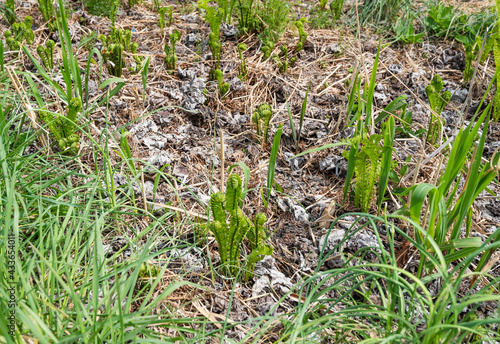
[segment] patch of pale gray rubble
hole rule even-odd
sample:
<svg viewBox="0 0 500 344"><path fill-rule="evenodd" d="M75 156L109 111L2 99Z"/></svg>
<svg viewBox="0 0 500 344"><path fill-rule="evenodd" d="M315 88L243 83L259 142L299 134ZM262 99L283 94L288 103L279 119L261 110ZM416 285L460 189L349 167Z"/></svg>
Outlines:
<svg viewBox="0 0 500 344"><path fill-rule="evenodd" d="M256 281L252 289L252 296L256 297L266 292L263 290L270 287L274 290L277 288L283 293L287 293L292 289L294 285L292 284L291 279L287 277L277 269L275 259L271 256L267 256L261 261L256 263L256 266L254 272L255 276L260 276Z"/></svg>
<svg viewBox="0 0 500 344"><path fill-rule="evenodd" d="M294 201L289 198L278 198L278 207L285 212L289 211L290 212L291 212L294 217L295 221L304 223L306 224L310 222L310 216L304 208L300 205Z"/></svg>

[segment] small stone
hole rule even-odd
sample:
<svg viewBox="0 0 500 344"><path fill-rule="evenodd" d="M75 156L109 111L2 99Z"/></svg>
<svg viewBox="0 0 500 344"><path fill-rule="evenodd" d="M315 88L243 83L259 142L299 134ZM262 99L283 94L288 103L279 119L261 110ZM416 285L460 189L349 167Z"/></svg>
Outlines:
<svg viewBox="0 0 500 344"><path fill-rule="evenodd" d="M199 43L200 39L198 34L196 33L190 33L186 35L183 41L184 45L191 47L195 46Z"/></svg>
<svg viewBox="0 0 500 344"><path fill-rule="evenodd" d="M221 30L225 37L233 37L239 34L239 32L238 28L233 25L225 23L222 23L221 26Z"/></svg>
<svg viewBox="0 0 500 344"><path fill-rule="evenodd" d="M329 171L334 171L334 173L338 176L345 175L347 171L347 160L344 158L340 156L334 155L329 155L328 157L324 159L319 162L320 171L324 172Z"/></svg>
<svg viewBox="0 0 500 344"><path fill-rule="evenodd" d="M334 43L334 44L329 45L327 48L327 53L332 54L333 54L337 55L342 53L342 47L341 49L340 45Z"/></svg>
<svg viewBox="0 0 500 344"><path fill-rule="evenodd" d="M246 86L239 77L234 77L229 81L230 89L237 92L245 89L246 87Z"/></svg>
<svg viewBox="0 0 500 344"><path fill-rule="evenodd" d="M388 70L393 73L396 74L398 74L402 72L403 70L403 65L400 63L396 64L393 64L389 65Z"/></svg>
<svg viewBox="0 0 500 344"><path fill-rule="evenodd" d="M451 101L459 103L464 103L466 100L469 93L470 92L466 89L460 89L452 94Z"/></svg>
<svg viewBox="0 0 500 344"><path fill-rule="evenodd" d="M196 73L194 70L188 69L183 69L179 67L178 68L178 76L183 80L191 80L195 79L196 75Z"/></svg>
<svg viewBox="0 0 500 344"><path fill-rule="evenodd" d="M295 155L289 152L285 152L284 154L286 161L288 161L290 168L295 171L300 169L301 165L305 162L305 158L301 157L296 157L298 158L290 159Z"/></svg>

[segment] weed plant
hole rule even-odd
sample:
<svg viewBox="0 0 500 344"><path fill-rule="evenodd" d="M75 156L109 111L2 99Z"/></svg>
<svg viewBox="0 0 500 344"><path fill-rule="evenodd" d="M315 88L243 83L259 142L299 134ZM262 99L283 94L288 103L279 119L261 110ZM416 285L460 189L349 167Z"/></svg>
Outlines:
<svg viewBox="0 0 500 344"><path fill-rule="evenodd" d="M238 13L238 25L240 33L248 35L256 33L262 42L262 47L261 49L264 54L264 60L268 59L271 55L272 49L274 49L274 45L282 35L286 29L290 20L290 16L291 12L290 7L287 1L277 0L266 0L262 1L246 0L237 0L237 4L236 13Z"/></svg>
<svg viewBox="0 0 500 344"><path fill-rule="evenodd" d="M294 25L295 25L299 32L299 42L297 43L297 47L296 49L297 53L301 51L304 47L307 37L307 33L304 29L304 23L308 21L307 20L306 18L301 18L300 20L295 22Z"/></svg>
<svg viewBox="0 0 500 344"><path fill-rule="evenodd" d="M69 103L67 109L67 116L58 116L54 119L49 112L44 111L40 111L39 115L41 118L47 125L51 132L55 137L58 143L60 150L65 154L72 155L76 155L80 147L79 143L80 139L76 132L77 114L80 112L82 105L81 99L77 98L73 98Z"/></svg>
<svg viewBox="0 0 500 344"><path fill-rule="evenodd" d="M223 77L223 73L220 69L216 69L214 73L215 77L216 81L217 80L220 93L221 96L225 96L229 91L230 86L228 82L224 82Z"/></svg>
<svg viewBox="0 0 500 344"><path fill-rule="evenodd" d="M86 8L92 15L103 16L110 18L114 26L116 15L117 9L119 6L119 0L87 0L86 4Z"/></svg>

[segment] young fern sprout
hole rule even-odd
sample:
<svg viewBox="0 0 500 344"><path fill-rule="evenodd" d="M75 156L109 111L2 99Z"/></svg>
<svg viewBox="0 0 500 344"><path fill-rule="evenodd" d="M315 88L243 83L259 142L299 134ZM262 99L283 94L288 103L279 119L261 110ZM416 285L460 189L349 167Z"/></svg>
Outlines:
<svg viewBox="0 0 500 344"><path fill-rule="evenodd" d="M144 56L138 56L134 55L133 57L136 64L135 70L134 71L131 67L129 70L134 73L138 73L141 68L143 62L145 58ZM133 42L131 45L131 52L132 54L136 54L138 50L139 45L137 42Z"/></svg>
<svg viewBox="0 0 500 344"><path fill-rule="evenodd" d="M32 44L34 40L34 34L31 28L33 23L33 20L31 16L27 16L24 21L12 24L12 30L7 30L3 33L6 40L7 46L8 44L10 50L16 51L20 50L21 46L24 41L28 44Z"/></svg>
<svg viewBox="0 0 500 344"><path fill-rule="evenodd" d="M111 44L105 51L104 49L102 54L106 63L108 64L108 70L111 75L118 77L122 77L122 70L125 65L123 58L123 53L124 49L123 45L119 44Z"/></svg>
<svg viewBox="0 0 500 344"><path fill-rule="evenodd" d="M55 119L49 114L44 111L40 111L39 115L41 118L47 125L50 131L55 137L58 143L60 149L64 154L73 155L77 154L80 147L79 141L79 137L76 133L76 125L75 125L78 113L81 109L82 104L80 98L73 98L69 103L67 109L67 115L55 118Z"/></svg>
<svg viewBox="0 0 500 344"><path fill-rule="evenodd" d="M12 25L16 21L15 8L15 1L13 0L6 0L4 4L5 8L5 16L8 22Z"/></svg>
<svg viewBox="0 0 500 344"><path fill-rule="evenodd" d="M270 41L266 41L263 45L261 49L261 50L263 54L263 59L264 61L268 59L271 55L272 52L274 48L274 42Z"/></svg>
<svg viewBox="0 0 500 344"><path fill-rule="evenodd" d="M44 22L48 23L48 27L50 31L54 31L57 27L53 22L54 17L54 13L53 9L52 2L51 0L38 0L38 8L42 15Z"/></svg>
<svg viewBox="0 0 500 344"><path fill-rule="evenodd" d="M328 2L328 0L320 0L319 3L319 9L324 10L325 10L326 5Z"/></svg>
<svg viewBox="0 0 500 344"><path fill-rule="evenodd" d="M212 57L215 62L214 67L210 70L209 75L210 81L217 80L217 78L215 71L220 68L220 61L221 57L222 45L220 41L220 28L224 15L224 11L220 8L217 9L208 5L209 0L198 0L198 7L206 11L205 20L209 23L211 31L209 35L209 39L208 43L210 50L212 54Z"/></svg>
<svg viewBox="0 0 500 344"><path fill-rule="evenodd" d="M166 66L167 64L167 69L171 70L175 70L175 66L177 61L177 57L175 54L175 49L176 43L180 38L181 34L175 29L174 28L174 32L169 36L171 44L171 46L168 45L168 43L165 45L164 50L166 54L165 60Z"/></svg>
<svg viewBox="0 0 500 344"><path fill-rule="evenodd" d="M296 59L297 58L292 58L289 62L288 58L288 49L285 45L281 47L281 52L280 56L284 57L283 62L278 55L274 55L274 59L278 66L280 72L285 73L286 73L288 67L294 63L295 63Z"/></svg>
<svg viewBox="0 0 500 344"><path fill-rule="evenodd" d="M255 110L253 114L252 119L257 129L257 136L262 136L262 131L264 135L264 143L268 143L268 138L269 124L273 114L271 106L267 103L261 103ZM263 121L262 126L260 125Z"/></svg>
<svg viewBox="0 0 500 344"><path fill-rule="evenodd" d="M37 52L46 68L52 70L54 66L54 53L55 43L54 41L49 39L46 43L46 47L45 48L41 45L40 44L37 48Z"/></svg>
<svg viewBox="0 0 500 344"><path fill-rule="evenodd" d="M297 43L297 47L296 49L297 53L301 51L304 47L307 37L307 34L304 29L304 23L308 21L307 20L306 18L301 18L300 20L295 22L294 24L297 28L299 31L299 42Z"/></svg>
<svg viewBox="0 0 500 344"><path fill-rule="evenodd" d="M444 87L444 83L441 78L437 73L430 82L432 83L425 88L426 93L429 99L430 106L432 110L431 115L431 120L429 126L428 135L427 140L432 144L440 144L440 140L443 122L440 118L443 109L450 100L451 99L451 95L450 91L446 91L441 93Z"/></svg>
<svg viewBox="0 0 500 344"><path fill-rule="evenodd" d="M216 69L214 73L215 75L215 77L218 82L219 89L221 96L224 96L229 90L230 86L228 82L224 82L223 79L223 74L221 70L220 69Z"/></svg>
<svg viewBox="0 0 500 344"><path fill-rule="evenodd" d="M243 43L239 43L238 46L238 51L240 59L241 65L240 63L239 73L238 77L242 80L245 80L247 73L246 65L245 61L243 57L243 52L247 50L248 49L247 45Z"/></svg>
<svg viewBox="0 0 500 344"><path fill-rule="evenodd" d="M228 276L235 276L240 265L239 258L240 256L241 244L249 231L251 231L251 243L252 253L256 251L255 255L250 254L247 260L247 269L252 271L255 264L268 250L258 249L265 246L263 242L265 235L265 230L263 226L266 221L264 214L258 214L253 224L244 214L239 205L242 200L242 182L240 176L233 174L228 177L225 194L221 192L212 194L209 202L211 212L213 216L213 221L208 225L208 229L213 233L215 238L218 243L221 261L224 273ZM229 214L229 224L226 222Z"/></svg>
<svg viewBox="0 0 500 344"><path fill-rule="evenodd" d="M249 241L250 245L251 252L247 259L246 279L249 280L253 277L253 271L254 271L256 262L264 259L265 255L271 255L273 251L272 246L268 245L265 245L265 242L268 238L268 234L264 226L264 225L267 220L266 216L262 213L258 213L254 219L253 225L247 233L247 237Z"/></svg>
<svg viewBox="0 0 500 344"><path fill-rule="evenodd" d="M330 4L330 9L332 13L334 21L340 19L340 16L342 12L342 8L344 3L344 0L333 0Z"/></svg>
<svg viewBox="0 0 500 344"><path fill-rule="evenodd" d="M4 36L6 40L6 44L8 45L9 49L13 51L17 51L20 50L21 43L13 37L12 31L11 30L7 30L4 32Z"/></svg>
<svg viewBox="0 0 500 344"><path fill-rule="evenodd" d="M122 70L125 65L123 57L123 51L132 52L131 35L131 30L125 30L123 32L121 28L116 29L113 28L109 36L101 35L99 36L99 40L102 42L103 46L102 54L105 61L108 65L108 72L114 76L120 77L122 74Z"/></svg>
<svg viewBox="0 0 500 344"><path fill-rule="evenodd" d="M361 209L362 212L368 212L373 199L376 199L375 190L375 185L379 178L381 170L381 162L383 149L379 144L382 138L382 135L374 134L368 137L362 137L359 135L351 139L351 149L356 149L354 157L355 161L354 170L356 178L355 191L355 206ZM343 151L342 153L344 157L349 158L349 151Z"/></svg>
<svg viewBox="0 0 500 344"><path fill-rule="evenodd" d="M173 22L173 10L171 4L167 9L168 21L168 25L169 27L172 26Z"/></svg>
<svg viewBox="0 0 500 344"><path fill-rule="evenodd" d="M162 7L159 10L159 22L158 22L160 29L162 37L164 34L165 21L165 17L167 9L168 8Z"/></svg>

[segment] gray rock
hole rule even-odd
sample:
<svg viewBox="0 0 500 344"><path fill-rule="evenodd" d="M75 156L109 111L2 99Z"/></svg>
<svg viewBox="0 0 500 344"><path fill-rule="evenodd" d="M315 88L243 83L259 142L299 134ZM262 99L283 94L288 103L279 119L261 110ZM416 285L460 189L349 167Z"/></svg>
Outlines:
<svg viewBox="0 0 500 344"><path fill-rule="evenodd" d="M194 14L189 14L185 15L179 16L180 19L185 21L189 23L196 23L198 19L198 17Z"/></svg>
<svg viewBox="0 0 500 344"><path fill-rule="evenodd" d="M328 171L332 171L338 176L342 176L346 174L347 170L347 161L344 157L335 155L329 155L328 157L324 159L319 162L320 171L324 172Z"/></svg>
<svg viewBox="0 0 500 344"><path fill-rule="evenodd" d="M184 45L191 47L196 46L200 41L200 39L199 34L195 33L190 33L186 35L183 41Z"/></svg>
<svg viewBox="0 0 500 344"><path fill-rule="evenodd" d="M133 126L131 130L130 128L130 133L135 134L135 135L138 139L142 139L146 134L151 132L156 133L158 132L158 127L155 122L151 119L148 119L143 122Z"/></svg>
<svg viewBox="0 0 500 344"><path fill-rule="evenodd" d="M278 207L281 209L285 212L289 211L290 212L291 212L294 217L295 221L304 223L306 224L310 222L310 217L306 210L301 206L294 201L289 198L282 199L278 198Z"/></svg>
<svg viewBox="0 0 500 344"><path fill-rule="evenodd" d="M400 63L396 64L392 64L388 66L388 70L393 73L396 74L398 74L402 72L403 70L403 65Z"/></svg>
<svg viewBox="0 0 500 344"><path fill-rule="evenodd" d="M229 37L233 37L239 34L239 32L238 28L233 25L229 24L223 22L220 27L222 32L224 36Z"/></svg>
<svg viewBox="0 0 500 344"><path fill-rule="evenodd" d="M459 103L463 103L466 101L469 91L466 89L460 89L452 94L451 101Z"/></svg>
<svg viewBox="0 0 500 344"><path fill-rule="evenodd" d="M240 90L246 89L246 85L242 82L240 78L236 77L234 77L229 81L230 89L237 92L238 91L242 91Z"/></svg>
<svg viewBox="0 0 500 344"><path fill-rule="evenodd" d="M182 83L180 88L183 93L185 98L182 104L183 108L190 111L194 111L198 112L197 107L205 103L206 99L204 91L206 84L204 79L200 78L195 78L189 81L185 81Z"/></svg>
<svg viewBox="0 0 500 344"><path fill-rule="evenodd" d="M340 45L334 43L334 44L329 45L326 50L327 50L327 53L332 54L341 54L342 52L342 47L341 49Z"/></svg>
<svg viewBox="0 0 500 344"><path fill-rule="evenodd" d="M328 252L334 249L342 240L345 236L345 230L341 229L332 229L328 235L325 235L321 237L318 243L318 249L319 251ZM344 245L342 246L345 246L345 242ZM342 247L339 248L342 249Z"/></svg>
<svg viewBox="0 0 500 344"><path fill-rule="evenodd" d="M191 69L183 69L179 67L178 68L178 76L183 80L192 80L196 78L196 71L195 71Z"/></svg>
<svg viewBox="0 0 500 344"><path fill-rule="evenodd" d="M156 148L157 149L163 149L167 144L167 140L165 137L158 135L154 134L156 135L152 135L143 138L142 143L148 147L150 149Z"/></svg>
<svg viewBox="0 0 500 344"><path fill-rule="evenodd" d="M277 269L276 265L275 260L272 256L267 256L261 261L256 263L255 271L254 272L256 276L261 276L255 283L252 289L252 296L256 297L263 293L263 292L266 287L275 288L279 288L282 293L287 293L293 288L293 284L291 283L291 279L287 277Z"/></svg>
<svg viewBox="0 0 500 344"><path fill-rule="evenodd" d="M369 231L363 229L359 231L350 238L347 242L346 247L349 251L354 253L364 248L370 247L375 248L377 252L381 252L377 238L375 234Z"/></svg>
<svg viewBox="0 0 500 344"><path fill-rule="evenodd" d="M168 153L164 151L160 151L159 153L152 156L148 159L147 163L154 166L158 168L161 168L166 165L171 163L171 159ZM147 171L147 169L144 170Z"/></svg>
<svg viewBox="0 0 500 344"><path fill-rule="evenodd" d="M285 152L284 154L285 158L288 162L291 169L295 171L300 169L301 165L305 162L305 158L303 157L299 157L292 159L291 158L295 155L289 152Z"/></svg>

